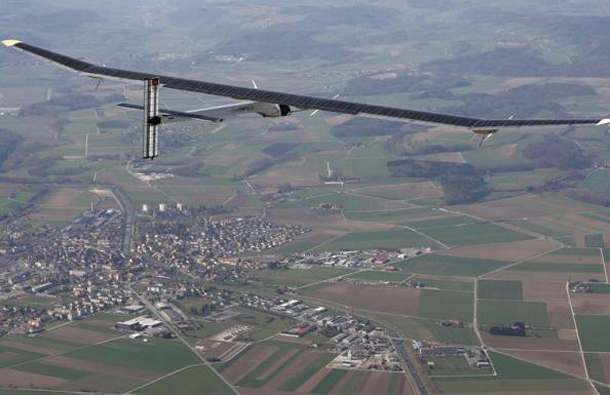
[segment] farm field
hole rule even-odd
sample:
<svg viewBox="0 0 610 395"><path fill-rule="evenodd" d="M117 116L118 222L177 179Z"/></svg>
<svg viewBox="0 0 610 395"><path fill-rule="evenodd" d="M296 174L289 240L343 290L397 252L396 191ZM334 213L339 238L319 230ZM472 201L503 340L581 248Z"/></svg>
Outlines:
<svg viewBox="0 0 610 395"><path fill-rule="evenodd" d="M40 334L0 336L0 394L90 393L131 394L226 394L234 392L216 376L216 369L243 395L316 394L410 395L414 392L407 374L331 369L327 363L337 355L320 332L296 339L278 333L308 319L243 307L258 296L282 301L293 299L328 308L322 315L351 314L396 331L412 354L410 340L427 340L447 345L486 346L498 375L468 368L461 357L433 358L435 369L421 366L429 394L575 395L610 392L602 383L610 384L610 207L609 137L604 127L556 125L501 131L483 143L466 128L410 124L290 106L289 117L239 116L218 124L207 122L166 123L162 128L159 159L141 160L142 114L115 107L119 101L142 104L142 87L118 81L97 81L48 67L11 50L0 54L0 134L11 137L0 141L0 258L2 290L13 287L22 295L1 301L2 314L24 309L72 308L71 300L138 280L138 290L178 306L184 312L184 339L212 362L213 370L178 339L136 340L114 329L114 323L133 316L103 313L73 322L54 320ZM50 10L29 2L2 9L7 32L24 33L24 39L98 64L229 84L315 96L486 119L605 118L610 95L607 42L608 6L603 0L511 2L417 0L377 2L171 2L108 2L55 2ZM149 249L140 236L143 204L158 208L160 203L205 208L237 218L258 217L274 224L299 225L311 231L284 245L248 253L238 248L220 256L216 244L208 247L197 232L187 235L207 255L193 263L178 243L165 258ZM57 263L67 255L13 248L30 227L57 235L93 204L98 208L132 206L135 216L133 255L142 255L144 272L139 275L113 263L124 258L93 231L85 245L77 240L68 251L87 246L78 267L95 280L74 288L80 273ZM327 266L327 252L369 250L390 256L413 256L411 248L421 250L415 257L381 266L361 262L351 268ZM230 103L234 100L163 88L161 106L182 111ZM235 316L207 318L201 309L224 291L239 293L230 301ZM513 325L520 320L528 326L527 337L490 335L490 325ZM70 284L34 295L30 285L59 280ZM34 276L23 286L14 286L13 270L21 265ZM249 326L235 341L218 334L237 325ZM114 200L112 189L121 188L128 196L127 204ZM235 259L238 264L216 266L220 258ZM106 263L89 262L100 249ZM304 263L320 252L319 261L308 269ZM277 264L286 270L253 269ZM582 281L587 292L570 290ZM238 236L228 242L244 246Z"/></svg>
<svg viewBox="0 0 610 395"><path fill-rule="evenodd" d="M446 276L467 277L478 276L483 274L500 268L511 263L491 259L471 258L445 256L436 254L428 254L397 263L396 266L406 272L418 274L441 275Z"/></svg>
<svg viewBox="0 0 610 395"><path fill-rule="evenodd" d="M253 394L274 391L297 391L301 393L323 394L336 393L352 393L357 390L368 391L374 391L378 393L408 394L412 393L402 374L382 373L351 370L332 370L324 367L336 355L328 353L308 351L301 345L274 340L248 348L231 361L222 365L219 369L225 378L237 386L240 391L247 394Z"/></svg>
<svg viewBox="0 0 610 395"><path fill-rule="evenodd" d="M517 281L507 281L485 280L480 280L478 286L478 293L477 297L480 299L500 299L519 300L523 299L523 294L522 283Z"/></svg>
<svg viewBox="0 0 610 395"><path fill-rule="evenodd" d="M343 278L348 280L350 279L371 281L390 282L402 282L410 278L412 275L408 273L397 272L375 271L361 271L353 274L349 275Z"/></svg>
<svg viewBox="0 0 610 395"><path fill-rule="evenodd" d="M262 271L257 274L257 276L263 283L275 286L285 285L293 287L297 287L307 285L315 282L327 280L336 277L350 274L356 270L343 268L329 267L313 267L309 269L298 269L274 270Z"/></svg>
<svg viewBox="0 0 610 395"><path fill-rule="evenodd" d="M518 360L500 353L492 352L490 356L498 373L498 377L462 378L441 378L433 379L439 390L448 393L483 393L498 392L503 393L537 391L552 391L556 393L562 393L556 391L565 391L565 393L580 394L588 393L586 381L576 379L556 371Z"/></svg>
<svg viewBox="0 0 610 395"><path fill-rule="evenodd" d="M530 236L488 223L467 223L462 225L454 226L428 227L430 228L421 229L423 233L446 244L454 246L474 245L521 241L531 239Z"/></svg>
<svg viewBox="0 0 610 395"><path fill-rule="evenodd" d="M119 391L124 392L140 386L161 376L186 366L198 363L199 359L176 340L155 339L147 344L139 340L128 340L123 333L111 329L117 319L125 319L125 315L97 314L84 320L50 329L35 337L6 337L0 343L0 348L4 357L1 364L0 385L5 386L14 385L24 388L29 388L33 386L61 391L72 391L86 389L111 392Z"/></svg>
<svg viewBox="0 0 610 395"><path fill-rule="evenodd" d="M408 230L391 230L389 231L353 232L332 240L327 243L318 246L312 251L332 251L343 250L372 249L376 248L389 249L395 249L415 247L437 247L438 243L419 234Z"/></svg>
<svg viewBox="0 0 610 395"><path fill-rule="evenodd" d="M481 300L479 303L479 322L483 324L498 325L506 325L510 326L517 322L524 322L529 326L545 328L549 328L549 319L547 313L547 309L544 303L536 302L508 301L495 301Z"/></svg>
<svg viewBox="0 0 610 395"><path fill-rule="evenodd" d="M220 380L217 375L205 366L192 366L187 368L137 390L132 392L137 394L148 395L161 395L175 392L186 395L193 394L200 394L203 387L211 393L222 395L225 394L233 394L233 391Z"/></svg>
<svg viewBox="0 0 610 395"><path fill-rule="evenodd" d="M610 316L600 315L578 315L575 317L581 339L583 350L587 352L610 352L610 338L606 335L610 329Z"/></svg>

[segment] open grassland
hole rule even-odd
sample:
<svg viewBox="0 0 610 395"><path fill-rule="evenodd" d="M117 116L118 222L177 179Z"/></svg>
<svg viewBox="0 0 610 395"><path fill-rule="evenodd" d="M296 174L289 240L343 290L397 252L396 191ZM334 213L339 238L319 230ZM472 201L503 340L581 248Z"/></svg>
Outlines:
<svg viewBox="0 0 610 395"><path fill-rule="evenodd" d="M380 248L395 249L417 247L438 247L437 243L417 233L407 230L389 230L387 231L352 232L317 247L313 250L318 252L323 251L354 250L363 250Z"/></svg>
<svg viewBox="0 0 610 395"><path fill-rule="evenodd" d="M420 274L469 277L476 276L495 270L510 263L491 259L469 258L444 256L436 254L428 254L422 256L403 261L396 264L401 270L411 273Z"/></svg>
<svg viewBox="0 0 610 395"><path fill-rule="evenodd" d="M491 352L490 356L498 374L497 377L437 378L433 380L439 390L445 393L490 393L494 392L509 393L545 391L568 391L566 393L581 393L577 391L587 390L588 386L585 381L576 379L559 372L526 362L495 352Z"/></svg>
<svg viewBox="0 0 610 395"><path fill-rule="evenodd" d="M523 297L522 283L517 281L480 280L478 286L478 293L477 297L480 299L498 299L521 300Z"/></svg>
<svg viewBox="0 0 610 395"><path fill-rule="evenodd" d="M150 395L163 395L173 393L189 395L201 394L203 389L211 394L216 394L221 395L234 393L208 366L192 366L171 375L161 380L152 383L134 392L135 394Z"/></svg>
<svg viewBox="0 0 610 395"><path fill-rule="evenodd" d="M590 352L610 352L610 336L607 335L610 333L610 316L598 315L576 315L576 321L582 344L583 350Z"/></svg>
<svg viewBox="0 0 610 395"><path fill-rule="evenodd" d="M549 320L545 303L537 302L509 301L498 301L482 300L478 302L479 310L478 315L480 324L501 325L512 325L516 322L525 322L525 325L544 328L549 327Z"/></svg>

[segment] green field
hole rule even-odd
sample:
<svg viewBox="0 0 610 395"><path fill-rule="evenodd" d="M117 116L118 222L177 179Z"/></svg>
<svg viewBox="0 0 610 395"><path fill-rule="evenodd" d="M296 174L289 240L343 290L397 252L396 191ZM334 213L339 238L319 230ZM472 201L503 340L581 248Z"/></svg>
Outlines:
<svg viewBox="0 0 610 395"><path fill-rule="evenodd" d="M418 220L423 218L438 217L446 217L447 215L440 211L427 208L413 208L409 209L385 210L356 212L345 212L344 214L347 219L355 221L380 222L387 222L400 224L412 220ZM410 223L406 223L407 227Z"/></svg>
<svg viewBox="0 0 610 395"><path fill-rule="evenodd" d="M355 279L371 281L379 281L398 282L402 282L412 275L408 273L398 272L389 272L383 271L371 270L369 271L364 271L355 273L346 277L346 279Z"/></svg>
<svg viewBox="0 0 610 395"><path fill-rule="evenodd" d="M357 371L352 373L352 375L349 380L342 389L339 395L349 395L356 394L358 389L362 382L365 382L372 373L363 371Z"/></svg>
<svg viewBox="0 0 610 395"><path fill-rule="evenodd" d="M595 386L596 389L599 394L600 395L610 395L610 388L601 386Z"/></svg>
<svg viewBox="0 0 610 395"><path fill-rule="evenodd" d="M79 370L40 362L30 362L13 368L13 369L26 372L34 373L57 378L67 380L78 380L90 375L92 374L89 372Z"/></svg>
<svg viewBox="0 0 610 395"><path fill-rule="evenodd" d="M454 276L474 277L494 270L509 264L509 262L494 260L475 258L468 258L444 256L433 254L428 254L397 263L396 266L407 272L419 274Z"/></svg>
<svg viewBox="0 0 610 395"><path fill-rule="evenodd" d="M324 395L329 393L338 383L346 374L349 371L341 369L334 369L329 371L327 375L317 384L311 392L315 394L322 394Z"/></svg>
<svg viewBox="0 0 610 395"><path fill-rule="evenodd" d="M528 326L548 328L549 324L546 307L546 303L536 302L512 301L501 301L481 300L478 304L478 319L481 324L500 325L513 325L516 321L523 322Z"/></svg>
<svg viewBox="0 0 610 395"><path fill-rule="evenodd" d="M478 293L477 297L481 299L498 299L521 300L523 296L522 283L518 281L488 280L479 280L478 285Z"/></svg>
<svg viewBox="0 0 610 395"><path fill-rule="evenodd" d="M447 320L454 319L467 323L471 322L473 317L473 294L465 292L442 291L428 290L424 289L421 294L419 313L418 315L422 317Z"/></svg>
<svg viewBox="0 0 610 395"><path fill-rule="evenodd" d="M80 359L116 366L122 366L128 368L135 368L146 371L157 373L168 373L189 365L200 363L200 360L178 340L171 340L155 339L146 343L139 341L121 339L110 342L81 349L68 353L68 356Z"/></svg>
<svg viewBox="0 0 610 395"><path fill-rule="evenodd" d="M589 235L585 235L584 238L585 243L586 247L593 248L603 248L605 247L604 238L603 234L593 234Z"/></svg>
<svg viewBox="0 0 610 395"><path fill-rule="evenodd" d="M296 375L292 377L283 383L280 387L281 390L291 392L295 391L317 372L333 360L336 356L336 354L329 353L325 353L318 356L311 365L307 366Z"/></svg>
<svg viewBox="0 0 610 395"><path fill-rule="evenodd" d="M610 284L598 283L588 283L587 285L589 286L594 294L610 294Z"/></svg>
<svg viewBox="0 0 610 395"><path fill-rule="evenodd" d="M576 321L582 345L583 350L589 352L610 352L610 336L608 335L610 332L610 316L594 315L576 315Z"/></svg>
<svg viewBox="0 0 610 395"><path fill-rule="evenodd" d="M1 302L0 304L11 306L19 306L39 308L49 308L60 301L58 299L50 297L42 297L29 295L27 296L19 297L6 300Z"/></svg>
<svg viewBox="0 0 610 395"><path fill-rule="evenodd" d="M303 240L295 240L295 241L284 245L274 250L276 253L280 254L289 255L302 253L311 250L321 243L319 243Z"/></svg>
<svg viewBox="0 0 610 395"><path fill-rule="evenodd" d="M415 229L420 231L424 231L428 230L432 228L441 228L461 226L468 225L476 224L480 223L480 221L467 216L454 216L450 217L437 219L416 221L408 222L408 226Z"/></svg>
<svg viewBox="0 0 610 395"><path fill-rule="evenodd" d="M392 230L388 231L352 232L338 238L326 244L317 247L314 251L360 250L375 249L395 249L417 247L438 247L437 243L414 232L407 230Z"/></svg>
<svg viewBox="0 0 610 395"><path fill-rule="evenodd" d="M479 343L474 332L471 328L466 327L460 328L448 327L442 326L440 322L419 318L403 317L378 313L372 314L367 312L366 317L384 324L396 330L403 337L409 339L413 339L434 340L442 343L453 344L474 345Z"/></svg>
<svg viewBox="0 0 610 395"><path fill-rule="evenodd" d="M433 278L417 275L411 280L424 283L426 288L434 288L442 290L453 291L461 291L474 292L474 281L467 279L445 279Z"/></svg>
<svg viewBox="0 0 610 395"><path fill-rule="evenodd" d="M298 201L280 204L277 208L316 208L323 204L328 203L332 204L346 212L354 212L405 208L409 205L399 202L390 202L384 199L346 193L333 193Z"/></svg>
<svg viewBox="0 0 610 395"><path fill-rule="evenodd" d="M272 355L260 363L237 383L238 386L253 388L261 388L270 380L276 376L293 361L303 353L305 349L304 345L273 341L265 342L264 345L278 348ZM297 350L297 352L292 356L282 365L272 372L263 380L257 378L276 361L293 350Z"/></svg>
<svg viewBox="0 0 610 395"><path fill-rule="evenodd" d="M172 393L190 395L201 394L204 389L206 393L222 395L234 393L208 366L193 366L175 373L170 376L139 389L134 393L145 395L163 395Z"/></svg>
<svg viewBox="0 0 610 395"><path fill-rule="evenodd" d="M324 267L312 267L309 269L291 269L269 270L257 272L257 277L266 284L280 286L284 285L292 287L298 287L344 275L354 272L354 269L349 269L333 267Z"/></svg>
<svg viewBox="0 0 610 395"><path fill-rule="evenodd" d="M4 345L0 342L0 353L3 357L0 361L0 369L5 368L24 363L25 362L40 358L44 356L43 354L32 352L10 347Z"/></svg>
<svg viewBox="0 0 610 395"><path fill-rule="evenodd" d="M591 256L596 257L600 255L599 249L595 248L563 248L559 250L552 253L552 255L565 255L580 256L578 255L587 256Z"/></svg>
<svg viewBox="0 0 610 395"><path fill-rule="evenodd" d="M446 244L455 246L476 245L518 241L529 240L533 237L495 225L488 223L477 223L468 225L448 227L427 228L423 233Z"/></svg>
<svg viewBox="0 0 610 395"><path fill-rule="evenodd" d="M424 363L433 362L434 364L434 368L428 367L427 372L431 377L438 376L446 376L481 375L489 375L493 373L491 369L471 368L464 356L446 356L442 357L428 357L424 358Z"/></svg>
<svg viewBox="0 0 610 395"><path fill-rule="evenodd" d="M578 380L559 372L513 358L499 353L491 352L490 356L498 374L497 377L440 378L433 380L439 390L444 393L479 393L531 391L558 391L581 390L589 388L585 380Z"/></svg>
<svg viewBox="0 0 610 395"><path fill-rule="evenodd" d="M602 359L601 354L595 353L596 354L590 353L585 353L585 359L588 373L591 378L600 382L607 383L608 379L606 378Z"/></svg>
<svg viewBox="0 0 610 395"><path fill-rule="evenodd" d="M47 348L63 352L71 351L83 346L84 344L71 341L55 339L48 338L44 337L45 333L37 336L31 337L16 336L11 338L11 341L22 343L36 347Z"/></svg>
<svg viewBox="0 0 610 395"><path fill-rule="evenodd" d="M541 262L526 262L509 268L508 271L523 271L540 272L563 273L604 273L604 267L600 264L581 264Z"/></svg>
<svg viewBox="0 0 610 395"><path fill-rule="evenodd" d="M526 230L543 235L551 237L562 237L569 236L570 233L556 229L549 228L532 222L529 220L511 220L506 222L522 229Z"/></svg>

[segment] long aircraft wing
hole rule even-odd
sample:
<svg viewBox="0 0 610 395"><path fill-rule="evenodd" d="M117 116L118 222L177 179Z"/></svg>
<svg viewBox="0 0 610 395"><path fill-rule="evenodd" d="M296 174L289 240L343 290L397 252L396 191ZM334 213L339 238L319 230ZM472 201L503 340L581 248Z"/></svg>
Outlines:
<svg viewBox="0 0 610 395"><path fill-rule="evenodd" d="M100 66L44 49L16 40L4 40L4 45L42 58L74 71L91 77L143 81L150 78L159 77L164 87L181 90L226 97L241 100L246 100L285 105L302 109L308 109L355 115L361 115L395 118L404 120L468 128L475 131L502 128L529 126L610 124L610 119L575 119L489 120L388 107L284 93L173 77Z"/></svg>

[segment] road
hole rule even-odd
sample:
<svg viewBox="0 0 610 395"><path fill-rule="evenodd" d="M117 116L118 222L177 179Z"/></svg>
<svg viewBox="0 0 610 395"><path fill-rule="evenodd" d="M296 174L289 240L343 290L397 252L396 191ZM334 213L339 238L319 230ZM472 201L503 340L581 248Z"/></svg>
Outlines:
<svg viewBox="0 0 610 395"><path fill-rule="evenodd" d="M210 363L183 337L181 333L171 322L166 319L164 315L160 314L157 308L148 300L134 290L131 284L127 287L151 313L155 318L163 322L169 330L170 330L175 334L177 338L201 360L203 364L216 374L235 394L239 394L232 384L230 383L212 367Z"/></svg>
<svg viewBox="0 0 610 395"><path fill-rule="evenodd" d="M414 365L409 356L408 351L405 346L405 342L398 339L400 338L399 334L390 328L384 327L384 328L389 335L391 339L393 345L400 357L404 364L407 368L418 390L421 395L427 395L428 391L423 381L419 375Z"/></svg>
<svg viewBox="0 0 610 395"><path fill-rule="evenodd" d="M123 238L122 249L124 254L129 254L132 249L132 242L134 227L134 223L135 219L131 202L129 198L123 190L119 187L114 187L113 191L120 205L123 212L124 230L124 234Z"/></svg>

